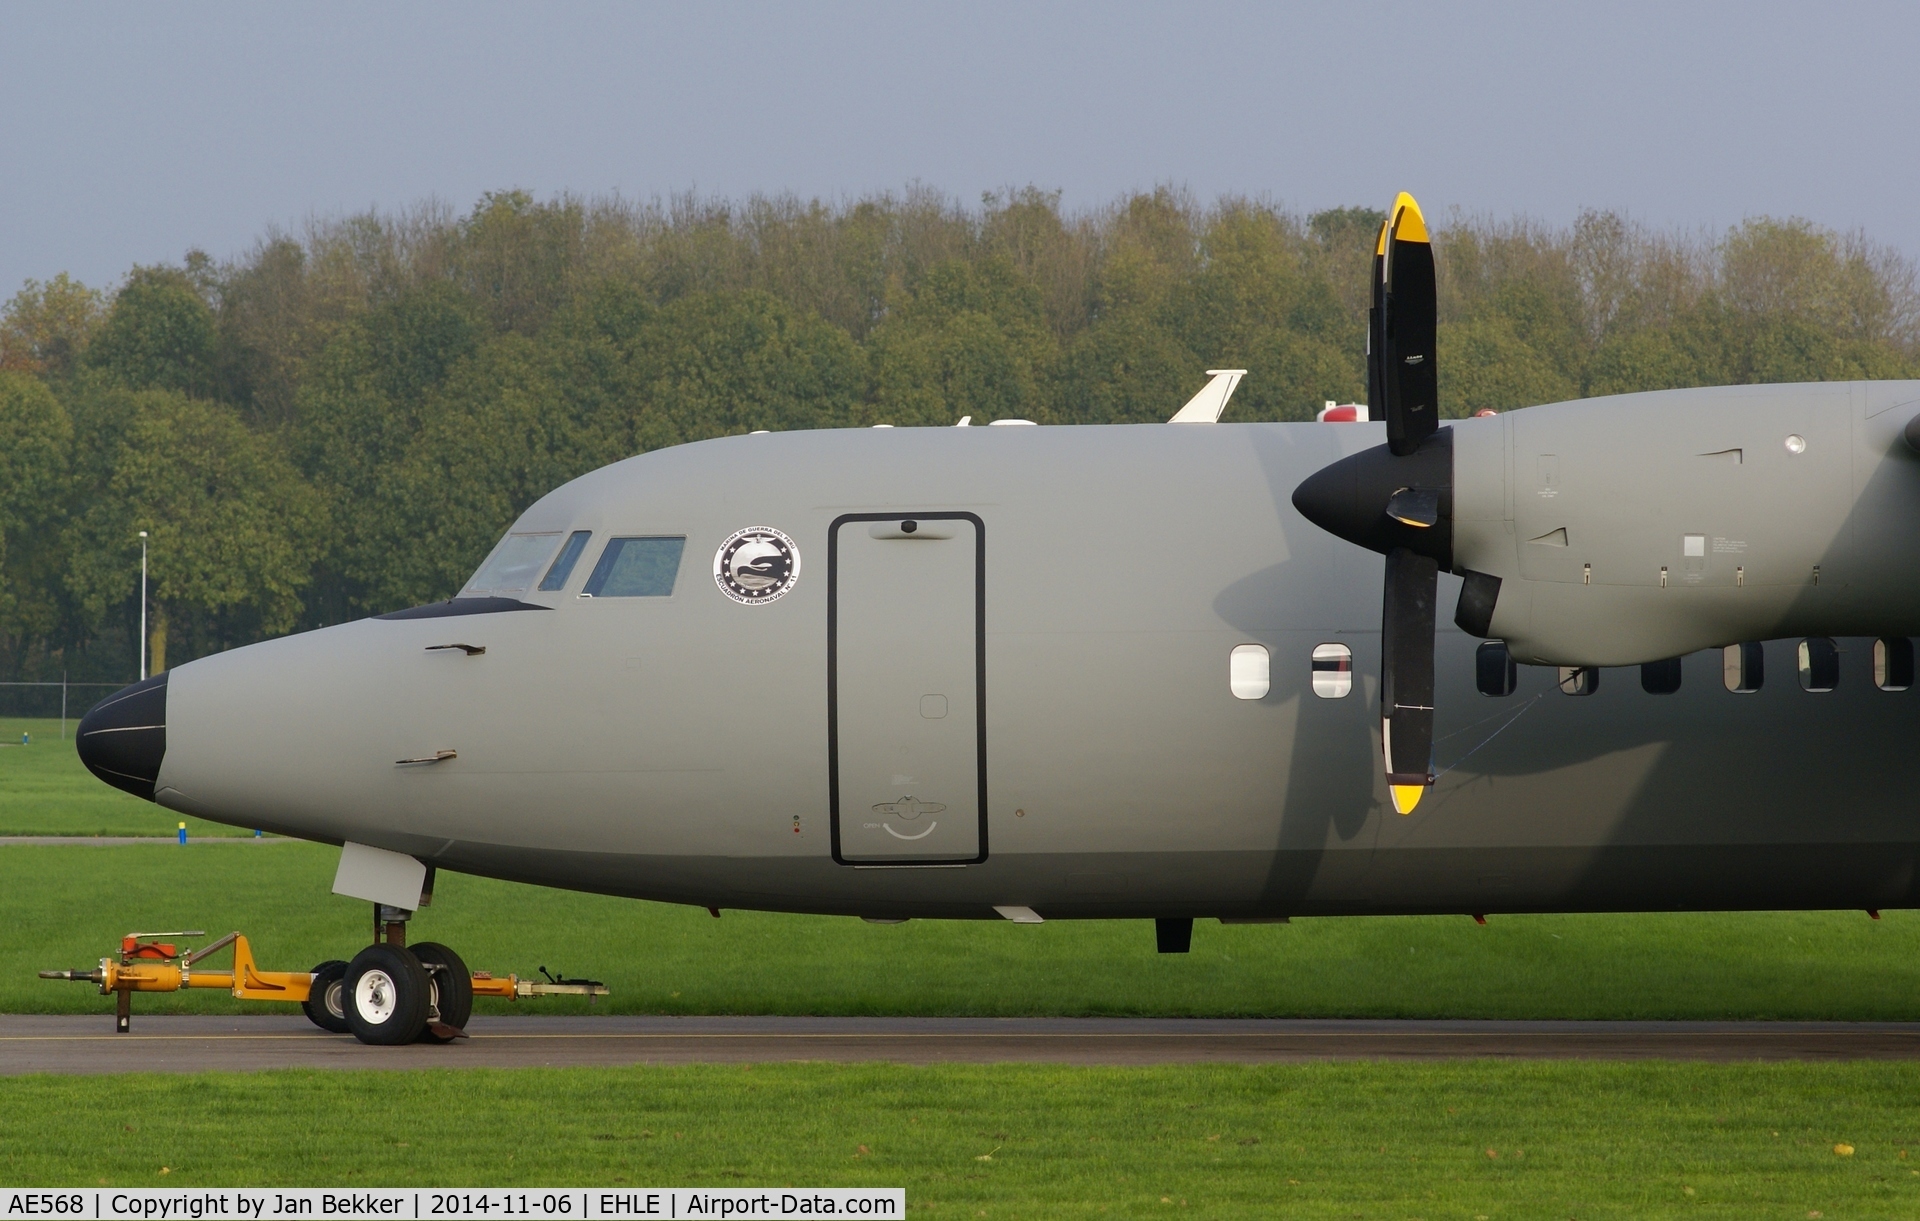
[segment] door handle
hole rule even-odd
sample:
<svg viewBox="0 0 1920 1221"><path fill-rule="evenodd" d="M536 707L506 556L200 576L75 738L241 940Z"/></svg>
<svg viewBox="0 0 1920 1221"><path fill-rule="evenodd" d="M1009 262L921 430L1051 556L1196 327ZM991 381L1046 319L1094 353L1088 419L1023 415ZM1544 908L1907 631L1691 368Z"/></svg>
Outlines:
<svg viewBox="0 0 1920 1221"><path fill-rule="evenodd" d="M909 518L895 521L878 522L871 525L868 531L870 537L877 540L919 540L936 541L955 538L955 523L950 520L922 521Z"/></svg>

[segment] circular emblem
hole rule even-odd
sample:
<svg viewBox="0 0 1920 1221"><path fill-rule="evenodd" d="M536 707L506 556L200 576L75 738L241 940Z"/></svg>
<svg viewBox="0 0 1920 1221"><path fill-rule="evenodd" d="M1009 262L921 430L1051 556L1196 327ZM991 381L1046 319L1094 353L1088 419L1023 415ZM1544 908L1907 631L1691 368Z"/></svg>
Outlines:
<svg viewBox="0 0 1920 1221"><path fill-rule="evenodd" d="M758 605L773 602L786 594L796 583L801 567L800 551L792 539L781 531L770 527L756 526L737 531L726 539L715 554L713 569L716 584L727 597L744 605Z"/></svg>

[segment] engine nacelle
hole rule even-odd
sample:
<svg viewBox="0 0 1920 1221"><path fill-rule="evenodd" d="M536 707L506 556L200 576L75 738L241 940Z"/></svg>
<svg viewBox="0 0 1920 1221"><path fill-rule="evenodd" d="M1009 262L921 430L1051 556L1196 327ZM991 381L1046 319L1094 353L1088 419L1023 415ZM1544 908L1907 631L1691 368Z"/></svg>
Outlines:
<svg viewBox="0 0 1920 1221"><path fill-rule="evenodd" d="M1920 409L1920 381L1745 386L1657 392L1545 405L1453 424L1451 569L1500 578L1490 620L1462 625L1505 640L1517 661L1551 665L1616 666L1654 661L1734 642L1796 636L1920 635L1920 458L1901 437Z"/></svg>

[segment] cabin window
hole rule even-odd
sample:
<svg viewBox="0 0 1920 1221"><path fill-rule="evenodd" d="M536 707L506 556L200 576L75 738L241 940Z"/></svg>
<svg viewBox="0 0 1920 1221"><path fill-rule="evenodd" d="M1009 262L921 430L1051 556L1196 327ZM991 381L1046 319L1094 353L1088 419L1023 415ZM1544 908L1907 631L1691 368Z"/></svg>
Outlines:
<svg viewBox="0 0 1920 1221"><path fill-rule="evenodd" d="M1837 687L1839 675L1839 649L1831 638L1806 638L1798 645L1798 667L1801 686L1808 692L1829 692Z"/></svg>
<svg viewBox="0 0 1920 1221"><path fill-rule="evenodd" d="M1241 644L1231 650L1229 662L1229 686L1233 697L1244 700L1258 700L1264 698L1270 688L1270 658L1267 648L1256 644Z"/></svg>
<svg viewBox="0 0 1920 1221"><path fill-rule="evenodd" d="M1517 666L1503 640L1489 640L1481 643L1476 650L1475 665L1476 686L1481 694L1491 697L1503 697L1511 695L1517 689Z"/></svg>
<svg viewBox="0 0 1920 1221"><path fill-rule="evenodd" d="M1677 657L1646 663L1641 666L1641 685L1646 694L1669 695L1679 692L1682 680L1682 660Z"/></svg>
<svg viewBox="0 0 1920 1221"><path fill-rule="evenodd" d="M618 537L610 539L584 587L583 595L593 597L664 597L672 595L685 542L683 535L653 537Z"/></svg>
<svg viewBox="0 0 1920 1221"><path fill-rule="evenodd" d="M1723 650L1723 682L1727 690L1734 693L1755 693L1761 689L1764 677L1764 650L1760 642L1746 642L1726 646Z"/></svg>
<svg viewBox="0 0 1920 1221"><path fill-rule="evenodd" d="M559 537L558 532L510 534L497 546L466 587L468 592L520 592L529 588L535 576L551 554Z"/></svg>
<svg viewBox="0 0 1920 1221"><path fill-rule="evenodd" d="M1873 649L1874 684L1884 691L1904 691L1912 687L1915 674L1915 656L1911 638L1883 638L1875 641Z"/></svg>
<svg viewBox="0 0 1920 1221"><path fill-rule="evenodd" d="M1564 667L1559 667L1558 687L1563 693L1573 696L1587 696L1596 693L1599 683L1599 670L1595 667Z"/></svg>
<svg viewBox="0 0 1920 1221"><path fill-rule="evenodd" d="M578 560L591 536L589 531L575 531L569 537L538 587L543 592L557 591L564 588Z"/></svg>
<svg viewBox="0 0 1920 1221"><path fill-rule="evenodd" d="M1350 693L1352 685L1352 655L1349 646L1337 643L1323 643L1315 646L1311 655L1311 683L1314 694L1322 698L1344 698Z"/></svg>

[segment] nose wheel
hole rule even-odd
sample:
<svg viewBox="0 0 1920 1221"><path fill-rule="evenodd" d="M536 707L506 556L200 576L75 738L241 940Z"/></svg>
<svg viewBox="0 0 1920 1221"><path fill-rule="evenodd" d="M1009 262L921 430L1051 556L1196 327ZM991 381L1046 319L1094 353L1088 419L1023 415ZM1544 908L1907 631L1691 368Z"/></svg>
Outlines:
<svg viewBox="0 0 1920 1221"><path fill-rule="evenodd" d="M410 948L428 975L430 996L428 1018L419 1037L424 1042L447 1043L464 1036L464 1029L471 1015L473 999L473 979L465 963L452 949L439 943L424 942Z"/></svg>
<svg viewBox="0 0 1920 1221"><path fill-rule="evenodd" d="M375 943L360 952L350 963L343 978L341 991L345 1019L351 1033L362 1043L379 1046L398 1046L416 1041L426 1028L431 1002L431 983L427 972L417 956L406 947Z"/></svg>
<svg viewBox="0 0 1920 1221"><path fill-rule="evenodd" d="M410 948L384 943L369 946L347 965L337 985L345 1026L360 1042L381 1046L396 1046L414 1042L449 1043L465 1036L464 1028L472 1013L473 979L460 956L447 946L426 941ZM325 1013L324 991L316 1008ZM323 1026L328 1025L310 1011L309 1016Z"/></svg>

